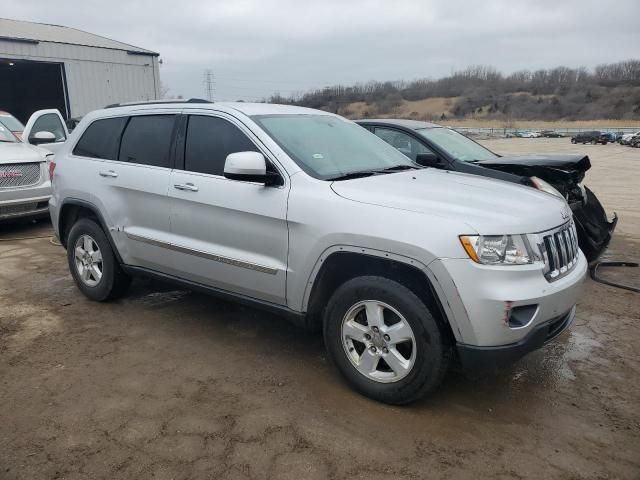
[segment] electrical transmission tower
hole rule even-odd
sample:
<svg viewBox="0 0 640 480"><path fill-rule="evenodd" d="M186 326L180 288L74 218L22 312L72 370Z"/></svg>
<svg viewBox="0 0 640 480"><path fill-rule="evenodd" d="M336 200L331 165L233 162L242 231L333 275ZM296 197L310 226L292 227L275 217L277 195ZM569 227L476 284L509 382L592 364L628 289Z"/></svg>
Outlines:
<svg viewBox="0 0 640 480"><path fill-rule="evenodd" d="M214 91L214 77L213 73L210 69L204 70L204 76L203 80L206 97L208 101L213 101Z"/></svg>

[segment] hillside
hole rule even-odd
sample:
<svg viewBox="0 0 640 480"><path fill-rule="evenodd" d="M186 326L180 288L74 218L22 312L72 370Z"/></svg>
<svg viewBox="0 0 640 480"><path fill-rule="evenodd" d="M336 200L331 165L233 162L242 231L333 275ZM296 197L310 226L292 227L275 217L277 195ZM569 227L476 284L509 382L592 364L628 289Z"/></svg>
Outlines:
<svg viewBox="0 0 640 480"><path fill-rule="evenodd" d="M295 97L272 96L268 102L293 104L331 111L351 118L384 117L408 118L431 121L457 121L496 122L503 126L510 126L516 121L570 121L609 120L640 121L640 60L630 60L614 64L600 65L592 71L582 68L557 67L549 70L525 71L504 75L490 67L481 66L471 67L440 79L421 79L412 81L372 82L350 86L339 85L309 92Z"/></svg>

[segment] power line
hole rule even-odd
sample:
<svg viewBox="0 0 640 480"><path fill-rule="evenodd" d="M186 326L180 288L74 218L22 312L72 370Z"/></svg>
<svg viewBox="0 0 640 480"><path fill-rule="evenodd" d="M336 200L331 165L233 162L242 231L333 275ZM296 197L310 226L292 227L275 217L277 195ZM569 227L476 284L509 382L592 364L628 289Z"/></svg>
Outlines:
<svg viewBox="0 0 640 480"><path fill-rule="evenodd" d="M214 77L213 73L210 69L206 69L204 73L204 82L205 92L206 96L209 101L213 101L214 93Z"/></svg>

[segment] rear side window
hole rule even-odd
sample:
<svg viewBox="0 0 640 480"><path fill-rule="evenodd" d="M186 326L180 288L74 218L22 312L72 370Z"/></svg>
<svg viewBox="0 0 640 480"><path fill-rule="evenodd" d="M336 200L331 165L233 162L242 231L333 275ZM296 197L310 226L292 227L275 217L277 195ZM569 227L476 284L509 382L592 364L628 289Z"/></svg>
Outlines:
<svg viewBox="0 0 640 480"><path fill-rule="evenodd" d="M162 167L170 167L170 148L175 118L175 115L145 115L131 117L122 137L119 156L119 161Z"/></svg>
<svg viewBox="0 0 640 480"><path fill-rule="evenodd" d="M206 116L189 116L185 150L185 170L195 172L222 176L224 172L224 166L227 155L238 152L249 151L259 151L250 139L234 125L224 119Z"/></svg>
<svg viewBox="0 0 640 480"><path fill-rule="evenodd" d="M118 155L118 150L122 131L127 121L128 117L120 117L98 120L94 121L85 131L75 147L72 154L76 155L90 157L100 159L116 160Z"/></svg>

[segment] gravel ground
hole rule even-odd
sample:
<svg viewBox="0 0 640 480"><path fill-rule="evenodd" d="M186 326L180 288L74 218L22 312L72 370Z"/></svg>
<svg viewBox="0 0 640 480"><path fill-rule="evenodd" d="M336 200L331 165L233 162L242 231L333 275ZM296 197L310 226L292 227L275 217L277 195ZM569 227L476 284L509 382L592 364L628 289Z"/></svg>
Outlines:
<svg viewBox="0 0 640 480"><path fill-rule="evenodd" d="M41 223L0 227L0 479L72 479L329 478L380 479L415 478L630 478L640 478L640 358L640 295L587 281L574 327L556 341L494 377L472 381L452 372L439 392L415 406L396 408L375 403L352 392L327 363L321 339L292 327L282 318L149 281L135 281L129 297L111 304L93 304L78 293L68 272L63 249L49 241L51 226ZM608 256L612 258L640 260L640 203L638 199L640 150L617 146L571 146L567 139L510 139L485 142L500 153L548 152L588 152L594 165L586 180L610 211L616 210L622 218ZM637 272L612 272L619 280L640 284ZM11 240L34 235L42 238Z"/></svg>

